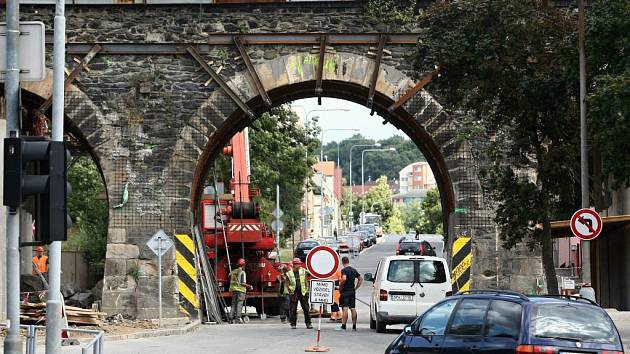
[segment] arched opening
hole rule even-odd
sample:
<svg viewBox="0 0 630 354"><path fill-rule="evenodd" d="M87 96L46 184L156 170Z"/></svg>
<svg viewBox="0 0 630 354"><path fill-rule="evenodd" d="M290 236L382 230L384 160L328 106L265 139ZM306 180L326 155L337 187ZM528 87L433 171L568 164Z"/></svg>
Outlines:
<svg viewBox="0 0 630 354"><path fill-rule="evenodd" d="M80 291L91 291L103 279L109 217L108 192L98 156L80 128L75 125L71 117L64 117L64 139L72 156L72 160L68 172L68 179L72 186L72 192L68 199L68 213L73 223L67 232L68 240L62 243L62 269L61 284L67 299ZM38 113L46 99L41 95L47 95L45 83L40 86L25 84L21 92L22 107L21 118L21 135L37 135L42 133L46 136L50 136L50 117L52 113L49 107L45 115ZM33 247L21 247L22 276L31 276L32 268L30 260L33 256ZM28 198L23 207L25 218L22 228L33 222L33 211L32 198ZM29 239L21 239L22 243L31 241L30 235L26 230L20 234ZM100 289L95 289L94 298L100 298ZM81 304L70 301L75 305L86 307L92 305L85 303Z"/></svg>
<svg viewBox="0 0 630 354"><path fill-rule="evenodd" d="M441 147L437 145L431 136L406 109L402 108L391 111L387 109L395 102L391 98L376 92L374 99L373 109L383 120L399 129L409 137L427 161L436 180L442 207L442 222L445 233L449 228L449 216L455 208L454 192L445 159L441 152ZM191 203L196 225L206 222L206 210L200 207L208 198L212 200L212 196L202 196L208 180L208 173L213 168L215 160L235 134L250 126L264 113L270 110L259 96L246 103L254 113L255 119L250 119L241 109L231 112L214 133L205 146L196 166L191 190L192 194ZM323 81L323 89L326 97L344 100L363 105L369 89L356 84L340 81ZM317 97L314 93L314 82L308 81L285 86L268 91L274 107L300 99ZM231 256L221 260L216 248L211 257L215 262L219 286L227 286L230 263L234 265L239 257L247 258L242 234L240 246L232 247ZM213 245L225 245L228 233L233 229L225 223L223 229L228 229L222 236L218 233L209 236ZM263 299L266 285L262 285L260 289L255 289L250 297L251 301L258 307L263 305L255 301L259 290ZM265 265L267 260L260 251L256 256L261 258L250 258L246 261ZM239 204L238 193L234 193L233 205ZM266 276L257 269L255 279ZM242 225L234 225L235 230L245 229ZM231 210L231 217L235 218L239 215ZM230 297L227 288L223 288L226 297ZM215 189L212 193L222 194ZM225 193L230 193L226 187ZM318 208L323 208L323 202ZM241 183L239 178L236 183ZM320 190L320 196L324 193ZM220 203L215 201L215 205ZM267 273L272 274L271 270Z"/></svg>

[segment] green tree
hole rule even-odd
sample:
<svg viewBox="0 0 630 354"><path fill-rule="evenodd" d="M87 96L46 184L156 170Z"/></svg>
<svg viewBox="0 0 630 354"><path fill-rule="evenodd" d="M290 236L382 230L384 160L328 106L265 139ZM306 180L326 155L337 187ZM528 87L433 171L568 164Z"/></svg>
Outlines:
<svg viewBox="0 0 630 354"><path fill-rule="evenodd" d="M269 225L273 219L272 213L275 208L276 192L275 185L280 185L280 206L284 213L283 220L285 227L281 236L284 241L300 228L302 216L301 206L306 184L306 178L312 174L310 168L315 162L315 152L318 147L317 135L318 128L314 127L306 131L299 121L299 117L286 106L281 106L272 109L270 113L263 113L254 123L249 135L250 143L251 176L250 180L252 185L261 189L261 220ZM306 152L309 148L309 156L307 161Z"/></svg>
<svg viewBox="0 0 630 354"><path fill-rule="evenodd" d="M384 231L391 234L405 234L405 227L403 223L401 211L399 207L395 206L392 208L392 212L390 216L387 220L384 227Z"/></svg>
<svg viewBox="0 0 630 354"><path fill-rule="evenodd" d="M103 274L107 240L108 214L108 204L106 200L105 189L99 169L90 156L80 156L74 160L68 174L68 179L73 188L68 200L68 209L73 225L69 232L68 242L63 245L67 249L72 249L84 252L84 256L91 272L95 273L97 278L101 278Z"/></svg>
<svg viewBox="0 0 630 354"><path fill-rule="evenodd" d="M387 176L381 176L376 181L376 186L371 190L365 194L364 198L361 198L360 203L357 203L356 209L367 212L379 214L384 223L387 223L393 211L392 192L387 182Z"/></svg>
<svg viewBox="0 0 630 354"><path fill-rule="evenodd" d="M601 150L605 178L612 177L615 187L627 185L630 181L630 157L627 152L627 140L630 135L630 56L627 51L630 46L630 2L623 0L597 0L589 3L586 11L586 22L587 78L592 78L588 87L590 95L587 102L588 116L591 121L590 131L594 142Z"/></svg>
<svg viewBox="0 0 630 354"><path fill-rule="evenodd" d="M419 230L423 215L422 205L420 201L414 200L411 204L405 205L402 209L402 216L405 228L410 231Z"/></svg>
<svg viewBox="0 0 630 354"><path fill-rule="evenodd" d="M426 195L421 204L422 215L417 229L420 233L435 234L443 234L443 216L439 192L437 188L433 188L428 190Z"/></svg>
<svg viewBox="0 0 630 354"><path fill-rule="evenodd" d="M577 68L576 23L566 11L557 9L545 1L531 0L462 0L455 2L436 4L423 14L419 24L424 30L419 41L416 64L419 73L431 72L437 64L441 69L441 76L431 84L431 89L448 111L465 114L485 129L470 137L471 144L486 144L490 162L486 169L491 193L497 204L496 221L499 227L504 247L511 248L521 241L542 243L543 262L549 293L558 293L553 257L550 222L554 216L566 211L567 206L575 201L577 136L570 127L578 127L576 96L577 83L573 68ZM541 223L542 229L536 228Z"/></svg>

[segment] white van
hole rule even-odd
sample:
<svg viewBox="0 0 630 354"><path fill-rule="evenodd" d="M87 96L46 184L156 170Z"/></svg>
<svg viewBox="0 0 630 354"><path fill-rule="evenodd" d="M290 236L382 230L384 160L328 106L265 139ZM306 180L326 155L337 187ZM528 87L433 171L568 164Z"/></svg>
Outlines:
<svg viewBox="0 0 630 354"><path fill-rule="evenodd" d="M452 289L450 273L445 259L440 257L418 256L404 256L390 256L380 260L374 275L370 273L365 273L365 280L373 282L370 311L370 328L375 329L380 333L384 332L388 324L405 324L410 323L425 311L439 301L452 294Z"/></svg>

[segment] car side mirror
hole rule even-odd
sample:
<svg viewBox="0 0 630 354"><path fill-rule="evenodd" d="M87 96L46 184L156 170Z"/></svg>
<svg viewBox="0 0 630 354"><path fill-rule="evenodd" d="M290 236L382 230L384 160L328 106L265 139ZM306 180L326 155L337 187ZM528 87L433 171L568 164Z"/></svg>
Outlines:
<svg viewBox="0 0 630 354"><path fill-rule="evenodd" d="M365 273L364 277L366 281L370 281L373 282L375 281L374 277L372 273Z"/></svg>
<svg viewBox="0 0 630 354"><path fill-rule="evenodd" d="M404 333L409 334L413 333L413 330L411 325L406 325L403 330Z"/></svg>

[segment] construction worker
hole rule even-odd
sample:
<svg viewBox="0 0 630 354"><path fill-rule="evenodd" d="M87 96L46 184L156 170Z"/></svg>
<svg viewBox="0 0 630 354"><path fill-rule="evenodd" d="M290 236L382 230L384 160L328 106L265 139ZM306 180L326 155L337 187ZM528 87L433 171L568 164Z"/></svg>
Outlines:
<svg viewBox="0 0 630 354"><path fill-rule="evenodd" d="M296 330L297 316L297 307L299 302L304 313L306 328L312 329L308 300L308 284L306 279L307 275L305 269L301 267L302 263L299 258L294 258L292 262L293 269L288 272L289 286L289 291L291 298L291 307L289 319L291 323L291 328Z"/></svg>
<svg viewBox="0 0 630 354"><path fill-rule="evenodd" d="M245 260L242 258L238 260L237 267L230 272L229 277L230 281L230 285L229 289L232 294L231 316L231 323L243 323L241 316L243 303L244 303L245 299L246 290L252 290L253 286L246 284L246 274L244 270Z"/></svg>
<svg viewBox="0 0 630 354"><path fill-rule="evenodd" d="M340 310L339 304L340 296L340 290L339 286L342 275L340 270L337 270L334 275L329 278L329 280L333 280L335 283L335 288L334 292L333 303L331 306L331 310L330 321L342 321L342 314Z"/></svg>
<svg viewBox="0 0 630 354"><path fill-rule="evenodd" d="M289 279L287 274L290 268L282 263L279 268L280 273L277 277L278 286L279 292L278 292L280 308L280 318L282 323L286 323L287 316L291 317L289 311L291 298L289 292Z"/></svg>
<svg viewBox="0 0 630 354"><path fill-rule="evenodd" d="M38 275L38 271L48 280L48 269L49 261L48 257L44 253L44 248L39 245L36 249L36 256L34 256L32 260L33 266L32 275Z"/></svg>

